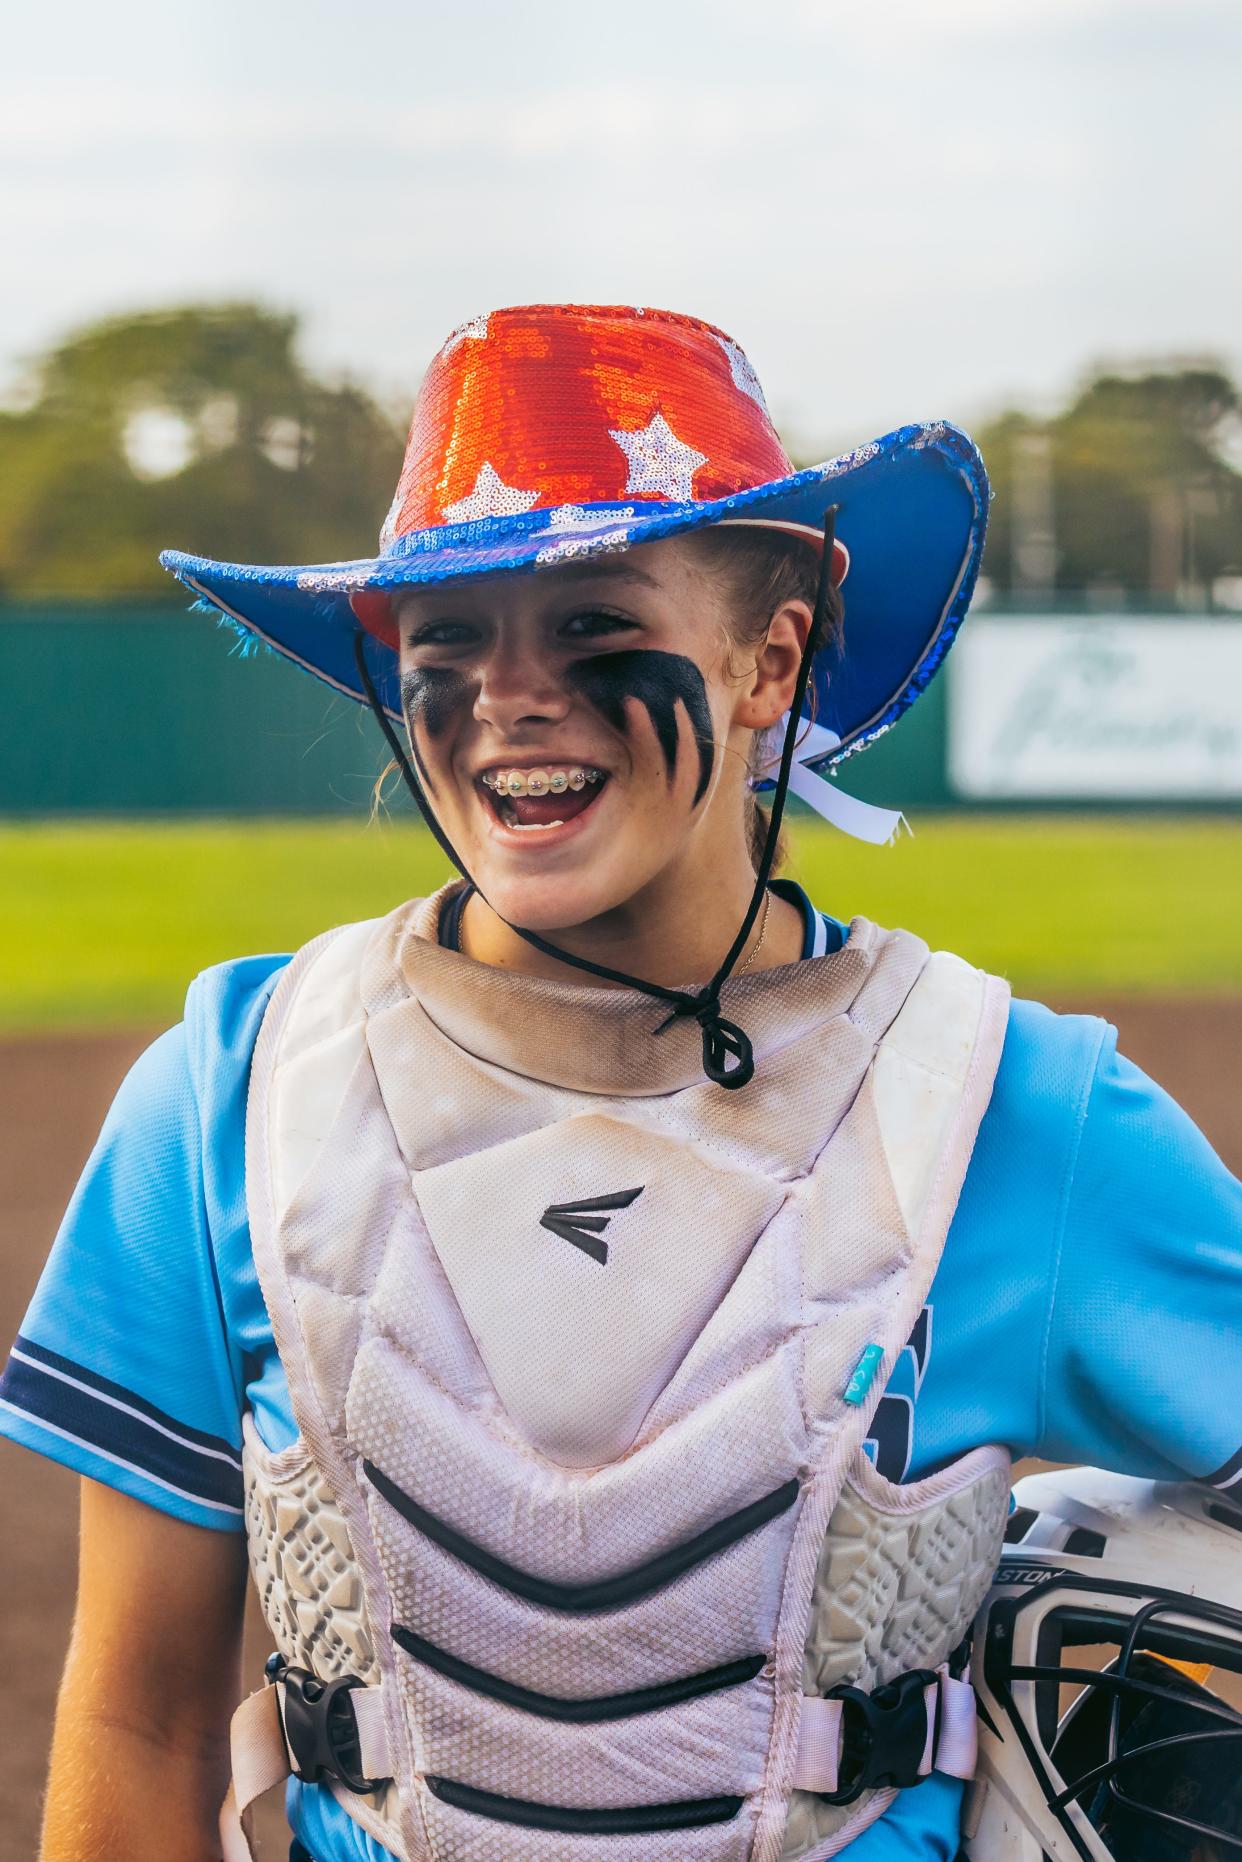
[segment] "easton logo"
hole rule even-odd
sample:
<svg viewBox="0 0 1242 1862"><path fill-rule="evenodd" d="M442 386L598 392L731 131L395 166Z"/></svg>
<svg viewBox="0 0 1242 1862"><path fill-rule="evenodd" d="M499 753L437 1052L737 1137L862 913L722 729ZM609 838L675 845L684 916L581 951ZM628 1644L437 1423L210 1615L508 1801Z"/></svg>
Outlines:
<svg viewBox="0 0 1242 1862"><path fill-rule="evenodd" d="M602 1238L612 1217L604 1212L627 1208L643 1193L644 1185L630 1190L549 1206L540 1218L540 1226L571 1243L601 1264L606 1264L608 1257L608 1245Z"/></svg>
<svg viewBox="0 0 1242 1862"><path fill-rule="evenodd" d="M1070 1575L1065 1569L1051 1566L1034 1566L1015 1563L1003 1558L994 1575L994 1582L998 1585L1010 1585L1031 1586L1055 1579L1064 1579Z"/></svg>

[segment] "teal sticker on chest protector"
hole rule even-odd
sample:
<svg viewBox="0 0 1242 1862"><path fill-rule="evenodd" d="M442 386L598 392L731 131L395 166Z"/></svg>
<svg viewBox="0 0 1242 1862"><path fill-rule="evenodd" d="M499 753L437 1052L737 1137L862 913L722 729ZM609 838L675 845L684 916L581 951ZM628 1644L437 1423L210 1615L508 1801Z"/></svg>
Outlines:
<svg viewBox="0 0 1242 1862"><path fill-rule="evenodd" d="M850 1405L861 1405L865 1399L884 1355L883 1347L875 1343L868 1343L863 1351L843 1395L843 1400Z"/></svg>

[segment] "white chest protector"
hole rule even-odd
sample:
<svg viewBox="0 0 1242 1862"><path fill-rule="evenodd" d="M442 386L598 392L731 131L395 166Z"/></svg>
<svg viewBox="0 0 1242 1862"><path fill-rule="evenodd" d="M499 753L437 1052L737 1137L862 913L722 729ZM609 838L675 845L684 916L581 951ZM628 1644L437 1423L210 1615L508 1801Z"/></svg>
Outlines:
<svg viewBox="0 0 1242 1862"><path fill-rule="evenodd" d="M729 982L723 1007L752 1034L757 1077L735 1094L702 1079L698 1030L679 1022L653 1040L660 1008L636 993L517 978L437 945L439 897L318 939L295 958L276 989L255 1050L248 1111L247 1184L254 1253L301 1438L273 1457L247 1427L247 1517L255 1577L281 1654L325 1682L346 1673L366 1685L368 1748L386 1758L370 1793L332 1786L347 1812L404 1862L761 1862L835 1855L893 1799L888 1787L829 1802L842 1758L838 1684L875 1688L910 1669L937 1670L966 1633L993 1571L1008 1502L1008 1458L986 1447L914 1486L892 1487L861 1453L876 1402L926 1299L993 1082L1007 1017L1007 987L909 936L856 921L841 952Z"/></svg>

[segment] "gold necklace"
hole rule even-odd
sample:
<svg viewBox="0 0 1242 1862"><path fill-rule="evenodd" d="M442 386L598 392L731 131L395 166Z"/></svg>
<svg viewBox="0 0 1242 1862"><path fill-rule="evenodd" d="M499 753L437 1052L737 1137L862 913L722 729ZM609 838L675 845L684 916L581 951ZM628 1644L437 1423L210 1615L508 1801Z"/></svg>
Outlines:
<svg viewBox="0 0 1242 1862"><path fill-rule="evenodd" d="M750 965L758 955L763 945L771 902L771 892L765 892L765 898L763 915L757 940L745 961L732 973L736 976L742 974Z"/></svg>

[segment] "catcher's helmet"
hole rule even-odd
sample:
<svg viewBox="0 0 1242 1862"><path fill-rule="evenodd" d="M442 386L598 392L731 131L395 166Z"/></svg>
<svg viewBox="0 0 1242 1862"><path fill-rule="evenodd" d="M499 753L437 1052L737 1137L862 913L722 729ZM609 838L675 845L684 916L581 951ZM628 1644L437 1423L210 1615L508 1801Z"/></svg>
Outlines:
<svg viewBox="0 0 1242 1862"><path fill-rule="evenodd" d="M1207 1487L1146 1482L1082 1467L1027 1478L1018 1484L1002 1561L976 1627L973 1677L979 1701L979 1770L965 1810L966 1854L977 1862L1242 1862L1242 1504Z"/></svg>

